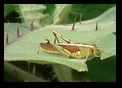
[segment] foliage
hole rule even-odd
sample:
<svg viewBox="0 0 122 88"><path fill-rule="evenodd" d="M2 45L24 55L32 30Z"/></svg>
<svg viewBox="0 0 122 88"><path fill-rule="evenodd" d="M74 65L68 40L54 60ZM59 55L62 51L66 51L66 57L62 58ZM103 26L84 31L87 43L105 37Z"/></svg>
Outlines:
<svg viewBox="0 0 122 88"><path fill-rule="evenodd" d="M48 64L54 69L50 70L54 73L53 76L56 76L58 81L63 82L67 82L78 81L82 82L91 81L91 82L96 81L96 82L101 81L105 82L106 81L116 81L116 34L115 36L116 30L116 8L114 7L110 9L105 12L103 12L107 9L108 9L109 5L105 5L106 9L101 5L76 5L68 4L70 5L64 4L56 5L52 4L48 5L47 4L41 5L30 5L28 6L19 4L20 9L17 9L24 19L25 24L27 25L15 23L4 23L4 51L5 71L7 71L7 69L14 69L10 64L9 66L7 62L12 61L12 62L19 61L25 61L29 63L41 64L42 65ZM44 42L44 38L49 38L52 42L54 38L52 31L53 30L57 31L61 34L68 38L77 43L84 43L92 45L97 43L98 39L102 36L102 38L97 46L104 49L101 55L101 60L97 58L95 58L85 63L84 60L74 58L70 59L66 59L60 55L47 53L42 51L39 52L39 55L37 55L38 47L39 47L39 43ZM95 12L92 14L97 14L99 15L101 13L96 11L96 7L103 8L98 10L100 10L104 13L99 16L90 20L86 20L79 24L78 19L81 13L82 13L82 17L86 16L84 11L91 11ZM19 77L19 78L25 81L46 81L44 80L36 79L36 77L30 76L30 74L25 74L20 69L16 69L16 71L24 74L24 75L25 76ZM74 12L77 17L74 31L71 31L73 23L73 19L74 14L71 12ZM31 23L33 20L34 30L28 30L32 28L32 23ZM98 24L98 31L95 31L96 25L97 22ZM65 23L65 21L72 24L68 24L62 25L60 24ZM72 9L77 9L75 8L80 9L82 10L75 11ZM8 34L8 43L7 45L6 40ZM17 36L17 30L19 30L19 36ZM39 78L45 78L42 74ZM59 40L63 43L65 41ZM110 5L110 7L114 6L115 5ZM24 79L26 75L27 76L26 79ZM101 34L105 31L103 35ZM4 14L7 11L5 10ZM43 71L39 73L43 73ZM49 80L49 78L46 79ZM96 16L91 16L94 17ZM11 68L8 67L10 66Z"/></svg>

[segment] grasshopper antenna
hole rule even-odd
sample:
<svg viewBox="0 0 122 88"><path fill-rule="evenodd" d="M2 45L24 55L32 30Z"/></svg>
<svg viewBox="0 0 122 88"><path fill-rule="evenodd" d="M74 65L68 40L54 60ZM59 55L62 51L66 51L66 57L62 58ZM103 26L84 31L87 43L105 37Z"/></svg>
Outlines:
<svg viewBox="0 0 122 88"><path fill-rule="evenodd" d="M103 34L104 35L106 28L102 33L97 42L95 45L96 46L97 46L102 38Z"/></svg>

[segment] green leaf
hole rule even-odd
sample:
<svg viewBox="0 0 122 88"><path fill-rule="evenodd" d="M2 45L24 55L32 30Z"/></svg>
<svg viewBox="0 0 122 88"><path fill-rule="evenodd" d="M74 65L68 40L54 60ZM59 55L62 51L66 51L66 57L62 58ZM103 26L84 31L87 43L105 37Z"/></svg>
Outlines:
<svg viewBox="0 0 122 88"><path fill-rule="evenodd" d="M41 4L19 4L20 9L19 13L20 11L22 15L19 17L23 17L26 24L27 25L29 26L33 20L33 24L35 28L37 28L41 27L42 23L42 20L48 16L50 15L48 14L44 14L43 12L46 8L46 6Z"/></svg>
<svg viewBox="0 0 122 88"><path fill-rule="evenodd" d="M12 4L4 4L4 18L11 12L15 10L15 6Z"/></svg>
<svg viewBox="0 0 122 88"><path fill-rule="evenodd" d="M5 45L4 48L4 60L7 61L28 61L37 63L42 64L49 64L47 63L56 64L61 64L72 68L78 71L88 71L87 65L86 64L83 59L74 59L76 58L70 59L65 59L63 56L55 54L52 54L41 51L39 55L37 55L38 49L40 43L44 43L46 41L43 39L47 38L51 40L52 42L54 39L54 35L52 34L52 30L54 30L65 36L67 38L77 43L84 43L92 45L92 44L96 44L98 40L101 36L102 34L102 38L101 40L97 46L98 47L105 49L102 53L101 55L101 59L105 59L112 56L116 55L116 36L112 33L116 31L116 26L115 22L116 16L116 8L112 8L104 13L100 16L94 19L85 21L82 22L82 25L79 25L79 23L76 23L74 31L71 31L72 27L72 24L66 25L67 26L58 25L54 25L48 26L38 30L33 31L25 31L25 28L26 29L28 30L29 28L22 26L19 27L20 31L24 31L26 32L24 34L21 32L20 33L24 35L20 37L21 38L16 39L16 32L17 24L5 23L4 26L5 26L4 31L5 29L5 35L8 33L9 37L9 42L11 41L15 41L8 45ZM98 31L95 31L96 26L96 22L98 22ZM5 36L4 42L5 44L6 38L6 37ZM63 39L62 41L61 39L60 42L64 43ZM106 32L103 34L104 30Z"/></svg>
<svg viewBox="0 0 122 88"><path fill-rule="evenodd" d="M54 14L54 23L52 24L62 24L66 19L70 11L70 10L73 5L74 4L56 4L56 8Z"/></svg>
<svg viewBox="0 0 122 88"><path fill-rule="evenodd" d="M86 20L94 18L98 16L110 8L116 5L114 4L74 4L71 10L71 12L68 17L71 21L72 19L71 23L74 19L74 15L75 17L77 14L78 18L81 13L82 13L83 17L82 16L82 20ZM79 19L76 20L79 21Z"/></svg>

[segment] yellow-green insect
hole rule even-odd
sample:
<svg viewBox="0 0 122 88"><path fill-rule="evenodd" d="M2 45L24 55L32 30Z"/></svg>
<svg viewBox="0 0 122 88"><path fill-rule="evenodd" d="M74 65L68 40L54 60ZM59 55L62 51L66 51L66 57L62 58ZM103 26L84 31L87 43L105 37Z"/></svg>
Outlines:
<svg viewBox="0 0 122 88"><path fill-rule="evenodd" d="M101 49L96 47L96 45L91 45L79 43L75 43L69 39L66 38L57 32L56 31L52 31L55 37L54 42L53 42L46 38L46 40L45 38L46 43L40 43L40 44L39 48L44 51L46 52L53 53L61 54L63 56L67 58L71 57L75 58L84 59L87 61L87 59L91 59L95 57L101 57ZM57 36L58 36L63 39L63 40L67 42L66 44L60 44L59 40L58 40ZM56 44L56 39L58 42L58 44Z"/></svg>

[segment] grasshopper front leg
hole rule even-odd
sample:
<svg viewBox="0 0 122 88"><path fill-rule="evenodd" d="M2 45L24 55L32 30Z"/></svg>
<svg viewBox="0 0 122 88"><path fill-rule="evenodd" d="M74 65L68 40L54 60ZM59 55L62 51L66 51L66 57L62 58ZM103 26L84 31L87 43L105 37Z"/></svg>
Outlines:
<svg viewBox="0 0 122 88"><path fill-rule="evenodd" d="M55 44L48 39L46 37L45 41L53 47L62 55L67 58L69 58L69 57L71 54L72 53L67 50L63 48L56 44Z"/></svg>

